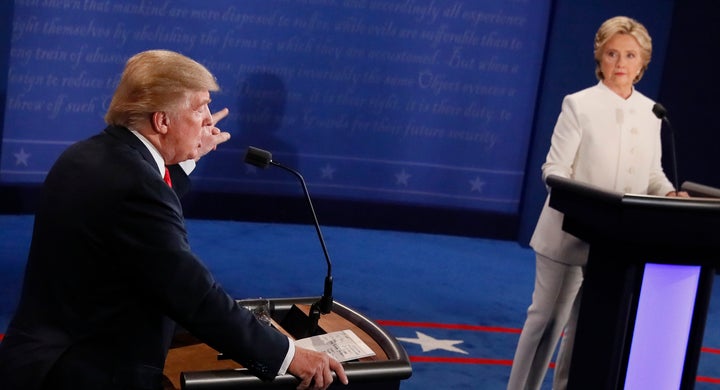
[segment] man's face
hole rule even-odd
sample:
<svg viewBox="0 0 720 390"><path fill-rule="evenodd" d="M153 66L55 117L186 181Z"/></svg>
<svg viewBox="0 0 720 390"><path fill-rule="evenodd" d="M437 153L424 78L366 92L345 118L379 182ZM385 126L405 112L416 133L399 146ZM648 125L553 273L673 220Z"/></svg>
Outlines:
<svg viewBox="0 0 720 390"><path fill-rule="evenodd" d="M187 93L187 98L185 102L181 102L176 109L168 113L168 130L165 139L163 156L167 165L174 164L183 161L197 158L199 155L204 133L212 130L212 116L208 106L210 99L209 91L193 91Z"/></svg>

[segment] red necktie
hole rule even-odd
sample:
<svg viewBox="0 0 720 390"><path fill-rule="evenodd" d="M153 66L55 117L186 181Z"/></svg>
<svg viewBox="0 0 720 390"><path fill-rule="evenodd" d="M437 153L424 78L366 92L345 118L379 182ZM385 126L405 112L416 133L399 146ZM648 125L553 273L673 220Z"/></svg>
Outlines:
<svg viewBox="0 0 720 390"><path fill-rule="evenodd" d="M167 184L170 187L172 187L172 181L170 175L169 170L166 166L165 168L165 171L163 179Z"/></svg>

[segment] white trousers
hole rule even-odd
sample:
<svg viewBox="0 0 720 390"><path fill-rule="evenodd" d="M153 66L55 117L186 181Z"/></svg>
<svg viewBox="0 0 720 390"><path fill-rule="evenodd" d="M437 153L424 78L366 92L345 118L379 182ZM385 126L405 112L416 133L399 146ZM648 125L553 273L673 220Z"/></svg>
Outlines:
<svg viewBox="0 0 720 390"><path fill-rule="evenodd" d="M579 307L583 277L583 266L562 264L536 253L536 271L534 291L532 297L532 302L528 309L527 316L518 342L508 383L507 390L540 390L553 354L561 335L565 332L558 355L553 380L553 390L566 390Z"/></svg>

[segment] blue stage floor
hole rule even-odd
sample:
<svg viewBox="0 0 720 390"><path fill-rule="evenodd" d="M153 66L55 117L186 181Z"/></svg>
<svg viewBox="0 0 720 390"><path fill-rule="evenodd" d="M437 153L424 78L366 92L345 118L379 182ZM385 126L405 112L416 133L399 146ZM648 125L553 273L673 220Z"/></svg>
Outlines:
<svg viewBox="0 0 720 390"><path fill-rule="evenodd" d="M413 374L400 388L408 390L464 389L504 390L517 340L530 299L534 276L534 255L531 250L512 242L463 237L348 228L322 227L333 264L335 299L375 319L400 340L413 361ZM189 220L188 225L191 245L228 291L236 298L314 296L321 295L325 273L325 260L312 225L298 225L199 220ZM0 334L5 330L21 287L21 277L32 229L32 216L0 216L1 245L0 253ZM720 288L715 287L711 304L698 375L697 390L720 390ZM548 377L544 389L550 389Z"/></svg>

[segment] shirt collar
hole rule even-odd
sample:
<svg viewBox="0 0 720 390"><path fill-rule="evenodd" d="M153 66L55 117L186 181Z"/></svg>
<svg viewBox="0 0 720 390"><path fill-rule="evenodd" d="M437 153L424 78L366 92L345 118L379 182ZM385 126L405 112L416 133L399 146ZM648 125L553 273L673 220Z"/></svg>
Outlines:
<svg viewBox="0 0 720 390"><path fill-rule="evenodd" d="M147 148L151 154L157 165L160 175L163 176L165 172L165 163L162 157L157 149L141 134L135 130L129 130L141 140L141 141Z"/></svg>
<svg viewBox="0 0 720 390"><path fill-rule="evenodd" d="M626 99L623 98L612 90L601 80L598 84L600 88L604 90L609 94L615 97L616 99L624 102L634 100L636 93L634 86L631 87L631 92L630 96Z"/></svg>

